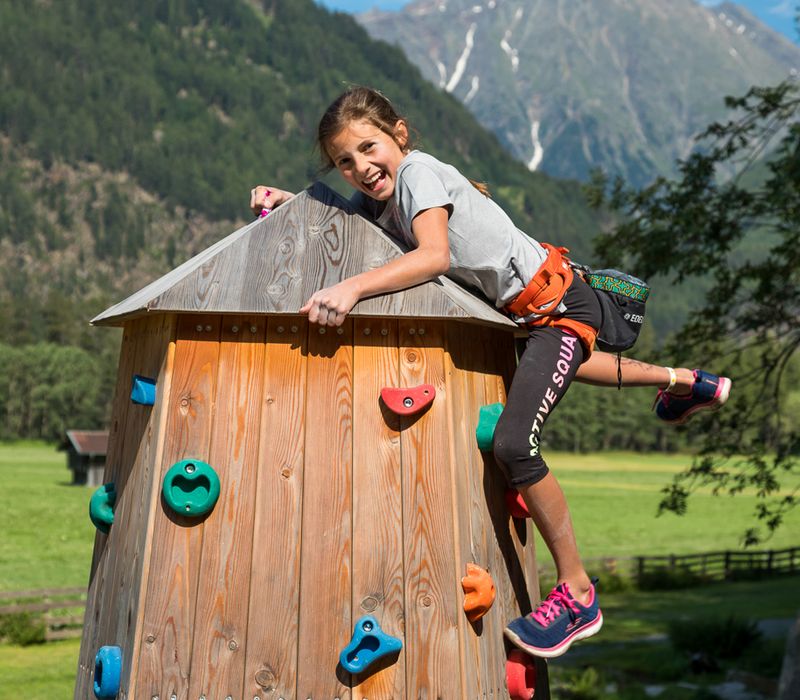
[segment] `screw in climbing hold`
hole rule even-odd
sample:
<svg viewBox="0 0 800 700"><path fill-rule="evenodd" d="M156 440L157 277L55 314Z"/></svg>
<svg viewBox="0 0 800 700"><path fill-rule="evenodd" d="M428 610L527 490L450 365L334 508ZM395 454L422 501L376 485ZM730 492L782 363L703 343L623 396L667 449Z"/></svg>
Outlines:
<svg viewBox="0 0 800 700"><path fill-rule="evenodd" d="M89 515L91 521L99 531L108 534L114 518L114 509L116 498L115 484L112 482L101 486L95 491L90 500L89 507Z"/></svg>
<svg viewBox="0 0 800 700"><path fill-rule="evenodd" d="M364 672L375 662L391 654L399 652L402 648L402 640L384 633L377 620L371 616L364 616L357 621L351 641L342 651L339 658L341 666L350 673L355 674Z"/></svg>
<svg viewBox="0 0 800 700"><path fill-rule="evenodd" d="M118 646L104 646L96 653L93 686L95 697L99 700L112 700L119 694L122 666L122 649Z"/></svg>
<svg viewBox="0 0 800 700"><path fill-rule="evenodd" d="M411 415L420 412L433 402L436 394L435 387L430 384L423 384L415 387L403 388L385 387L381 389L381 398L386 406L395 413L401 415Z"/></svg>
<svg viewBox="0 0 800 700"><path fill-rule="evenodd" d="M478 446L481 451L491 451L493 446L493 436L499 419L504 407L500 402L479 407L479 417L476 429L476 438Z"/></svg>
<svg viewBox="0 0 800 700"><path fill-rule="evenodd" d="M154 405L156 397L156 380L154 379L135 374L132 379L131 402L143 405Z"/></svg>
<svg viewBox="0 0 800 700"><path fill-rule="evenodd" d="M207 513L212 510L219 496L220 490L220 481L218 475L210 465L200 460L183 460L173 465L165 475L162 486L162 492L165 502L174 512L191 517L198 517Z"/></svg>
<svg viewBox="0 0 800 700"><path fill-rule="evenodd" d="M494 602L496 593L494 584L490 574L475 563L466 563L467 575L460 580L465 597L463 606L468 619L472 622L476 622L488 612Z"/></svg>

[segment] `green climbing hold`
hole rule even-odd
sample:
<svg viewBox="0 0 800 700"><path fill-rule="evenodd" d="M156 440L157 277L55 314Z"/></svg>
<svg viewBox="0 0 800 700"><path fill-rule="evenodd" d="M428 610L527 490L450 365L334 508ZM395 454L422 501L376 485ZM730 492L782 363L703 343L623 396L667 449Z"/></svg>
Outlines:
<svg viewBox="0 0 800 700"><path fill-rule="evenodd" d="M220 490L220 480L213 468L208 464L199 460L183 460L173 465L166 474L163 481L162 493L167 504L176 514L192 517L199 517L212 510L219 496Z"/></svg>
<svg viewBox="0 0 800 700"><path fill-rule="evenodd" d="M476 430L476 437L478 446L481 451L492 451L494 431L500 416L505 406L501 402L492 404L481 406L479 410L479 418Z"/></svg>
<svg viewBox="0 0 800 700"><path fill-rule="evenodd" d="M109 531L114 518L114 508L116 497L115 483L111 482L103 485L96 490L90 499L89 508L89 515L91 521L99 531L107 534Z"/></svg>

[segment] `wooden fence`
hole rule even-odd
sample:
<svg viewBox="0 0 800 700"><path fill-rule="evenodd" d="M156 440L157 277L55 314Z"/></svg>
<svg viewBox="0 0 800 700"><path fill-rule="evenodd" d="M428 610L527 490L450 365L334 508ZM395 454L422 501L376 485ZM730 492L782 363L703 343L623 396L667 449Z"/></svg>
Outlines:
<svg viewBox="0 0 800 700"><path fill-rule="evenodd" d="M80 637L82 633L83 618L86 601L86 588L59 588L9 592L0 592L0 617L21 613L29 613L37 616L45 624L45 637L46 641Z"/></svg>
<svg viewBox="0 0 800 700"><path fill-rule="evenodd" d="M584 559L584 566L591 572L616 574L638 583L642 582L649 576L663 573L682 574L694 577L700 580L719 581L741 578L800 572L800 546L778 550L742 551L723 551L684 555L658 555L629 557ZM539 577L554 577L554 567L551 562L545 562L539 566Z"/></svg>
<svg viewBox="0 0 800 700"><path fill-rule="evenodd" d="M765 576L800 572L800 546L786 549L755 551L724 551L685 555L662 555L587 559L583 562L590 572L617 574L638 583L650 575L658 576L664 572L687 574L700 580L714 581L729 580L741 577ZM86 596L86 588L54 588L49 589L9 592L0 592L0 618L17 613L41 614L46 630L46 641L81 637ZM539 578L553 578L555 574L552 562L539 565Z"/></svg>

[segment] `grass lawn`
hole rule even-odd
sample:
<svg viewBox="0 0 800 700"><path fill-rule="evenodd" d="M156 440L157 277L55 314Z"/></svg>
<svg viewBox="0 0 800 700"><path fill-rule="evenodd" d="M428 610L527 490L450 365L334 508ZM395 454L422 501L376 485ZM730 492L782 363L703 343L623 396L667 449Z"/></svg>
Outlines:
<svg viewBox="0 0 800 700"><path fill-rule="evenodd" d="M88 517L88 504L92 489L70 485L71 473L66 466L66 455L51 446L33 443L0 444L0 519L0 590L11 591L55 587L87 586L95 529Z"/></svg>
<svg viewBox="0 0 800 700"><path fill-rule="evenodd" d="M752 523L754 496L714 497L704 492L692 498L688 515L655 517L660 488L687 463L688 457L626 454L579 455L549 454L548 459L566 492L573 514L580 546L585 557L669 553L677 554L739 548L740 533ZM0 591L87 585L95 529L88 519L89 488L71 486L65 455L44 444L20 443L0 446L0 529ZM624 654L617 645L665 632L670 618L700 619L737 612L762 619L796 616L800 576L765 581L726 583L679 591L601 594L606 623L600 636L581 645L605 667L628 664L646 669L668 659L673 675L675 664L682 663L666 645L627 645ZM79 645L77 639L23 648L0 644L0 700L66 698L72 695ZM800 508L765 546L776 548L800 545ZM782 642L775 639L771 653L775 655ZM547 556L539 541L539 557Z"/></svg>
<svg viewBox="0 0 800 700"><path fill-rule="evenodd" d="M65 640L26 647L22 647L0 644L0 700L62 700L73 696L80 644L80 640Z"/></svg>
<svg viewBox="0 0 800 700"><path fill-rule="evenodd" d="M690 464L691 457L683 455L642 455L631 453L605 453L582 455L549 452L546 459L562 486L570 506L580 550L584 558L665 554L685 554L741 548L741 538L746 528L755 525L755 494L747 493L735 496L714 496L707 489L690 497L688 511L683 517L668 512L656 518L661 488L671 481L672 476ZM800 507L788 514L783 526L758 548L777 549L800 545ZM542 541L537 538L537 557L548 557Z"/></svg>

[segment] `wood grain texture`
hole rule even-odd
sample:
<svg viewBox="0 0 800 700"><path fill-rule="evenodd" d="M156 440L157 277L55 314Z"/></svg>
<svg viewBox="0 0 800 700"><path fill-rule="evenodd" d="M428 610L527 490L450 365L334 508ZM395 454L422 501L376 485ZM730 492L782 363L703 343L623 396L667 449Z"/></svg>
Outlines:
<svg viewBox="0 0 800 700"><path fill-rule="evenodd" d="M264 369L264 387L259 435L259 471L255 488L256 498L253 527L254 535L251 572L243 698L294 698L296 693L298 661L298 632L300 577L300 553L306 421L306 364L308 323L302 317L276 317L269 319ZM311 479L319 478L312 472Z"/></svg>
<svg viewBox="0 0 800 700"><path fill-rule="evenodd" d="M446 391L444 375L443 328L440 322L415 323L403 320L400 324L400 381L402 386L413 386L424 383L434 384L438 396L424 415L402 419L401 441L403 472L403 499L406 632L406 692L408 698L463 698L460 675L459 622L462 614L460 579L462 575L455 562L452 483L448 460Z"/></svg>
<svg viewBox="0 0 800 700"><path fill-rule="evenodd" d="M108 536L98 537L96 551L100 550L99 567L90 587L76 690L76 698L90 695L95 654L102 645L119 645L123 651L123 669L127 670L123 678L121 697L124 697L133 655L133 645L143 562L142 554L147 529L153 473L159 435L157 426L163 403L163 391L159 393L155 407L133 405L130 400L131 376L136 373L155 378L163 385L167 377L167 353L174 331L174 318L169 315L132 322L124 334L114 407L110 445L104 483L114 482L117 494L114 510L114 522Z"/></svg>
<svg viewBox="0 0 800 700"><path fill-rule="evenodd" d="M245 662L254 512L256 496L260 426L263 388L266 322L265 318L228 316L223 318L215 396L215 418L211 431L209 462L219 474L221 485L218 503L203 524L203 541L200 579L198 584L189 690L190 699L203 696L209 698L242 697Z"/></svg>
<svg viewBox="0 0 800 700"><path fill-rule="evenodd" d="M155 510L147 580L143 584L146 606L141 624L142 628L134 697L151 698L155 696L182 699L188 698L193 635L204 526L203 521L173 514L165 505L162 497ZM191 458L207 461L214 418L215 383L219 354L220 316L186 316L179 319L174 361L174 369L167 409L166 436L158 482L175 462Z"/></svg>
<svg viewBox="0 0 800 700"><path fill-rule="evenodd" d="M476 352L481 352L480 338L476 337L478 328L464 324L449 323L445 337L450 421L449 433L453 466L453 492L455 496L455 517L458 523L457 538L458 565L464 576L467 563L474 562L488 571L495 578L491 545L494 541L484 489L484 463L477 446L475 435L478 407L486 403L483 381L484 366L476 361ZM492 660L497 654L492 645L498 641L495 636L486 633L494 629L497 612L494 607L483 619L473 626L462 613L460 625L462 665L465 682L465 697L476 698L489 697L489 692L496 693L503 685L497 686L496 672ZM496 589L501 583L496 581Z"/></svg>
<svg viewBox="0 0 800 700"><path fill-rule="evenodd" d="M296 313L313 292L366 270L373 269L402 254L403 250L380 229L354 212L348 202L321 183L316 183L268 216L241 229L135 294L96 317L92 322L101 325L120 324L124 319L156 310L182 312L278 314ZM363 300L351 311L351 316L370 316L466 319L500 328L515 328L514 324L491 305L444 277L410 289Z"/></svg>
<svg viewBox="0 0 800 700"><path fill-rule="evenodd" d="M368 319L354 321L353 426L353 533L352 626L364 615L374 615L385 633L404 640L402 489L400 442L400 419L383 405L379 395L382 387L399 387L398 325L396 320ZM402 651L398 657L389 659L353 680L353 699L392 700L405 698L405 657Z"/></svg>
<svg viewBox="0 0 800 700"><path fill-rule="evenodd" d="M352 503L352 385L353 376L352 320L346 319L340 334L334 329L310 327L308 344L304 481L303 485L299 633L299 655L296 698L350 698L350 675L338 667L338 654L351 637Z"/></svg>

